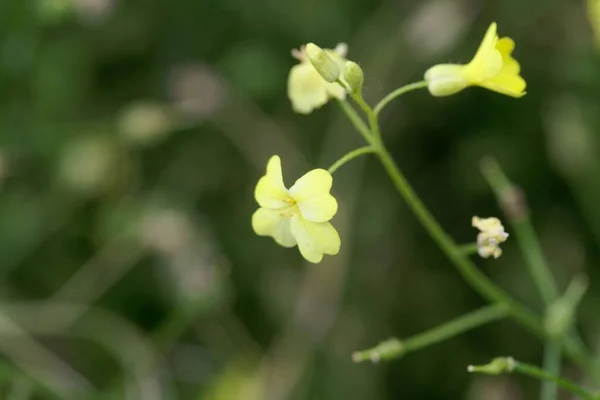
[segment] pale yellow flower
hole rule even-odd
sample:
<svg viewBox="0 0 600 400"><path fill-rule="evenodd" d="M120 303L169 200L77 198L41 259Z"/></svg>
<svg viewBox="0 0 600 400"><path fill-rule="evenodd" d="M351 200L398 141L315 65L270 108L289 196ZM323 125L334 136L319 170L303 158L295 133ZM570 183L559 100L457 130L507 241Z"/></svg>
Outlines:
<svg viewBox="0 0 600 400"><path fill-rule="evenodd" d="M480 218L475 215L472 219L472 226L480 230L480 232L477 237L478 253L482 258L488 258L492 256L496 258L501 257L502 251L499 245L507 240L509 235L505 232L504 227L498 218L493 217L487 218Z"/></svg>
<svg viewBox="0 0 600 400"><path fill-rule="evenodd" d="M330 99L334 98L342 100L346 95L346 91L340 84L327 82L314 67L306 55L305 48L303 45L300 50L293 50L292 55L301 62L294 66L290 71L288 78L288 96L291 100L293 109L298 113L307 114L327 103ZM339 64L340 68L343 68L348 47L344 44L338 44L335 49L325 49L326 53Z"/></svg>
<svg viewBox="0 0 600 400"><path fill-rule="evenodd" d="M281 159L277 156L273 156L268 162L265 175L259 180L255 189L255 199L261 207L252 215L252 227L256 234L263 236L271 236L280 245L286 247L293 247L298 245L300 252L305 259L313 263L321 262L324 254L333 255L339 253L340 243L340 238L334 227L328 222L335 214L338 208L336 199L329 193L332 185L332 175L324 169L313 169L297 180L289 190L284 186L281 167Z"/></svg>
<svg viewBox="0 0 600 400"><path fill-rule="evenodd" d="M518 98L525 95L526 82L520 75L520 65L511 55L515 45L513 40L507 37L499 38L497 34L497 24L492 22L474 58L467 65L457 64L441 64L434 66L427 70L424 77L427 82L430 93L435 96L446 96L454 94L470 86L480 86L499 93Z"/></svg>

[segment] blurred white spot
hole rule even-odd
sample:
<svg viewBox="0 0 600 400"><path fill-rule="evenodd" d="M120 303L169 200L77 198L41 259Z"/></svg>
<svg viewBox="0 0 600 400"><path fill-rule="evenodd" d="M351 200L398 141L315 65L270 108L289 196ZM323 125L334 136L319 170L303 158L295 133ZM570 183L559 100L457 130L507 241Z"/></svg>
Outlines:
<svg viewBox="0 0 600 400"><path fill-rule="evenodd" d="M94 24L102 23L108 18L115 7L115 0L75 0L75 8L78 15L83 22Z"/></svg>
<svg viewBox="0 0 600 400"><path fill-rule="evenodd" d="M168 89L169 95L173 102L174 107L184 116L194 121L201 120L210 116L219 110L225 100L226 90L224 85L220 78L206 66L202 65L190 65L173 68L168 81Z"/></svg>
<svg viewBox="0 0 600 400"><path fill-rule="evenodd" d="M457 42L463 34L471 19L471 13L464 2L453 0L434 0L425 3L418 9L408 21L406 36L407 41L419 56L427 58L447 50L455 46Z"/></svg>
<svg viewBox="0 0 600 400"><path fill-rule="evenodd" d="M118 128L122 136L129 142L142 145L159 141L169 134L173 128L174 120L171 110L161 104L149 102L139 102L130 105L123 110L118 120Z"/></svg>
<svg viewBox="0 0 600 400"><path fill-rule="evenodd" d="M113 144L106 138L99 136L85 136L75 140L68 144L64 151L62 159L59 166L59 176L63 183L71 189L86 194L96 194L105 190L115 181L115 176L114 172L116 160L116 150Z"/></svg>
<svg viewBox="0 0 600 400"><path fill-rule="evenodd" d="M467 393L466 400L521 400L523 397L516 386L509 377L479 377L475 378Z"/></svg>
<svg viewBox="0 0 600 400"><path fill-rule="evenodd" d="M143 218L140 230L140 237L143 244L165 256L172 256L189 246L194 236L194 229L187 217L182 213L178 211L170 209L161 209L151 211Z"/></svg>
<svg viewBox="0 0 600 400"><path fill-rule="evenodd" d="M223 261L219 259L217 250L211 238L185 214L177 210L167 208L151 210L143 219L140 232L142 243L157 253L162 262L159 270L160 274L165 274L165 282L170 285L171 291L178 300L191 301L197 304L197 300L202 300L211 305L216 305L223 296L224 290L223 272L224 268Z"/></svg>

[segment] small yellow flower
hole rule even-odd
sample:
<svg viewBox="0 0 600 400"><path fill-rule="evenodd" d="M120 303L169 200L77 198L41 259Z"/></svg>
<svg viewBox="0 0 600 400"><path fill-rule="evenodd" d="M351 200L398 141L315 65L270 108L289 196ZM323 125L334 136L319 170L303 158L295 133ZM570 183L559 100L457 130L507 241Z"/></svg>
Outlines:
<svg viewBox="0 0 600 400"><path fill-rule="evenodd" d="M277 156L272 156L268 162L265 175L259 180L255 189L255 199L261 207L252 215L252 226L255 233L261 236L271 236L280 245L286 247L293 247L298 245L300 252L305 259L313 263L319 263L322 259L324 254L333 255L339 253L340 243L340 238L334 227L328 222L335 214L338 208L336 199L329 193L332 185L332 176L325 169L313 169L297 180L289 190L284 186L281 167L281 159Z"/></svg>
<svg viewBox="0 0 600 400"><path fill-rule="evenodd" d="M498 218L493 217L487 218L480 218L475 215L472 219L472 226L480 230L480 232L477 237L478 253L482 258L488 258L492 256L496 258L501 257L502 251L499 246L502 243L506 241L509 235L505 232L504 227Z"/></svg>
<svg viewBox="0 0 600 400"><path fill-rule="evenodd" d="M288 77L288 96L291 100L294 111L304 114L308 114L317 108L319 108L328 102L331 98L344 99L346 95L346 91L342 86L335 82L331 83L326 81L312 65L306 54L305 46L302 46L300 50L293 50L292 55L301 62L292 68ZM344 67L347 48L346 44L338 44L335 49L325 49L325 52L334 60L339 63L340 69Z"/></svg>
<svg viewBox="0 0 600 400"><path fill-rule="evenodd" d="M520 65L511 55L515 45L513 40L507 37L499 38L497 34L497 24L492 22L474 58L467 65L455 64L440 64L432 67L426 71L425 76L430 93L435 96L446 96L454 94L470 86L480 86L496 92L517 98L524 96L526 83L520 75Z"/></svg>

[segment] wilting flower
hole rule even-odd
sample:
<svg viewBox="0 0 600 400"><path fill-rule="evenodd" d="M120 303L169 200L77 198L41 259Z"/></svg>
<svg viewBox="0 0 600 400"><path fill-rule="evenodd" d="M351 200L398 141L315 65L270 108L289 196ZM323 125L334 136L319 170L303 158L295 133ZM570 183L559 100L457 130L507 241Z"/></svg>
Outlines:
<svg viewBox="0 0 600 400"><path fill-rule="evenodd" d="M477 237L478 254L484 258L488 258L492 256L496 258L501 257L502 251L499 245L507 240L509 235L505 232L504 227L498 218L493 217L487 218L480 218L475 215L472 219L472 226L480 230L480 232Z"/></svg>
<svg viewBox="0 0 600 400"><path fill-rule="evenodd" d="M480 86L499 93L518 98L525 95L526 82L520 75L520 65L511 55L515 45L513 40L507 37L499 38L497 34L497 24L492 22L474 58L467 65L455 64L440 64L432 67L426 71L425 76L430 93L435 96L446 96L454 94L469 86Z"/></svg>
<svg viewBox="0 0 600 400"><path fill-rule="evenodd" d="M310 171L296 181L289 190L284 186L281 167L281 159L277 156L273 156L268 162L265 175L259 180L255 189L255 199L261 207L252 215L252 227L256 234L263 236L271 236L280 245L286 247L293 247L298 245L300 252L305 259L313 263L321 262L324 254L333 255L339 253L340 241L338 233L328 221L337 213L337 201L329 192L332 185L332 176L324 169L315 169Z"/></svg>
<svg viewBox="0 0 600 400"><path fill-rule="evenodd" d="M327 82L319 73L312 64L307 55L305 46L301 46L300 50L292 50L292 56L301 62L292 68L288 77L288 96L291 100L294 111L304 114L307 114L327 103L331 98L344 99L346 95L346 91L340 84ZM346 44L338 44L335 49L325 49L326 54L339 64L340 70L344 67L347 48Z"/></svg>

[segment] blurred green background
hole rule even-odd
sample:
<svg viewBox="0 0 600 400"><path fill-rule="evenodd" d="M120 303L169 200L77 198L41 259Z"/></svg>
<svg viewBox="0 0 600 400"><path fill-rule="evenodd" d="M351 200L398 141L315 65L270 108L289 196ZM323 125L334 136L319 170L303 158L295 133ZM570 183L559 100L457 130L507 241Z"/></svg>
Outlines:
<svg viewBox="0 0 600 400"><path fill-rule="evenodd" d="M563 289L575 274L583 271L593 282L581 308L580 329L591 347L600 351L600 291L595 283L600 281L600 113L600 60L584 1L368 0L295 1L267 0L0 0L0 378L0 399L94 399L301 400L305 399L512 400L537 398L538 383L516 377L485 378L466 374L466 364L486 362L497 355L509 355L539 365L543 346L513 321L497 322L393 362L376 365L351 363L351 353L392 336L408 337L484 305L483 300L459 277L406 207L375 160L363 158L337 171L333 188L341 207L333 222L342 236L342 252L314 266L304 262L296 249L285 249L251 231L250 217L256 208L252 193L270 155L279 153L288 185L312 167L326 167L362 142L334 103L305 116L294 114L286 94L287 74L295 62L289 51L311 41L332 49L339 41L349 43L349 56L365 69L365 97L373 103L396 87L419 79L433 63L469 61L490 22L497 21L500 35L510 35L517 43L515 53L528 84L528 95L517 100L475 88L442 100L420 90L395 101L381 116L385 140L401 168L439 221L459 243L476 239L470 217L502 215L478 167L484 155L496 156L510 177L524 189L545 252ZM540 312L541 306L514 241L508 240L500 260L478 260L481 269L512 294ZM577 379L580 372L566 363L565 374Z"/></svg>

